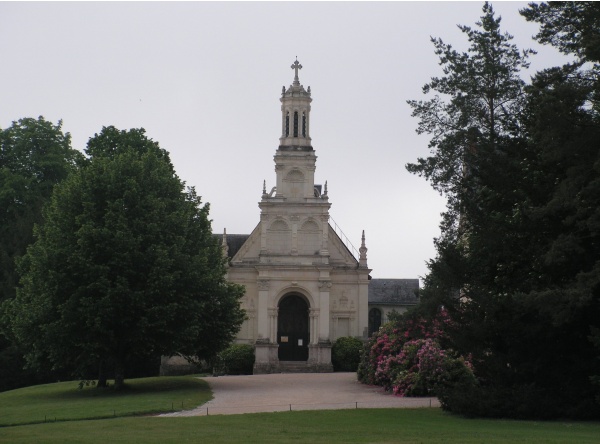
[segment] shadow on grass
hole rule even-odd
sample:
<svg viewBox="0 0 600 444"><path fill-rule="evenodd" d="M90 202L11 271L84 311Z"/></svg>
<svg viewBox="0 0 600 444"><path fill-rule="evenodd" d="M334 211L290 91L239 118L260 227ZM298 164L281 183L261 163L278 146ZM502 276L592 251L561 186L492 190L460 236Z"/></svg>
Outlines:
<svg viewBox="0 0 600 444"><path fill-rule="evenodd" d="M194 408L212 399L212 393L207 383L195 377L160 377L136 379L129 380L124 388L118 391L111 387L106 388L86 387L78 389L79 381L72 381L28 387L8 392L0 393L0 403L3 407L4 411L0 421L0 427L36 424L51 422L60 422L140 416L177 411Z"/></svg>
<svg viewBox="0 0 600 444"><path fill-rule="evenodd" d="M158 377L154 378L148 378L126 381L121 390L116 390L109 380L109 387L102 388L95 386L89 386L79 389L79 381L72 381L73 386L73 390L67 390L59 392L49 393L44 396L49 399L72 399L93 398L97 397L108 398L128 397L156 393L163 393L184 390L200 390L205 388L200 379L163 379ZM40 396L32 393L32 396Z"/></svg>

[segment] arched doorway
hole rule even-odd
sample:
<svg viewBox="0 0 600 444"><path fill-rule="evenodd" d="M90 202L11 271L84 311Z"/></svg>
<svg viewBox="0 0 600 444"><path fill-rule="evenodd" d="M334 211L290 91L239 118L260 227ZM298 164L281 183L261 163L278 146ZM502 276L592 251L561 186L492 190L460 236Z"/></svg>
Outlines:
<svg viewBox="0 0 600 444"><path fill-rule="evenodd" d="M304 298L297 294L288 294L282 298L279 304L278 317L278 326L277 339L279 346L278 355L279 361L308 361L309 328L309 308L308 304Z"/></svg>
<svg viewBox="0 0 600 444"><path fill-rule="evenodd" d="M372 308L369 312L368 326L369 330L369 338L374 332L378 331L381 326L381 322L382 318L381 311L377 308Z"/></svg>

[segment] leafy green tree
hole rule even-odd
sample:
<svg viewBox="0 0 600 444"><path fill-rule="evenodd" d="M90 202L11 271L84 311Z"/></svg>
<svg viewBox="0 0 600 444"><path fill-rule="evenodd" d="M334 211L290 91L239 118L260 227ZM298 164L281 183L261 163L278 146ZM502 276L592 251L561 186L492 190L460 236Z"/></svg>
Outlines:
<svg viewBox="0 0 600 444"><path fill-rule="evenodd" d="M38 119L24 118L12 123L9 127L0 131L0 304L15 297L18 278L15 260L24 254L28 245L33 241L33 227L42 221L42 206L49 201L54 186L66 178L69 173L74 170L83 157L81 153L71 148L70 134L63 134L60 121L56 125L40 117ZM37 374L23 370L24 362L21 351L15 345L4 322L0 326L0 391L15 388L32 383L44 381L48 375Z"/></svg>
<svg viewBox="0 0 600 444"><path fill-rule="evenodd" d="M20 263L22 287L10 309L13 333L28 351L27 360L32 367L41 368L51 365L58 368L67 368L76 376L88 378L90 369L97 371L100 386L105 385L108 374L114 374L116 387L121 386L133 359L179 353L204 359L210 358L232 341L245 316L238 302L244 289L225 280L226 267L219 244L212 236L208 204L203 205L193 189L184 190L184 185L176 175L166 152L145 136L143 130L120 131L108 126L88 142L89 163L55 188L51 203L45 210L44 223L37 229L36 240Z"/></svg>
<svg viewBox="0 0 600 444"><path fill-rule="evenodd" d="M49 200L54 186L67 177L83 157L79 152L71 148L70 135L62 132L62 121L55 125L41 117L37 119L24 118L12 123L10 127L0 131L0 299L13 298L18 280L15 269L14 260L25 253L27 246L33 241L33 225L42 221L42 207Z"/></svg>

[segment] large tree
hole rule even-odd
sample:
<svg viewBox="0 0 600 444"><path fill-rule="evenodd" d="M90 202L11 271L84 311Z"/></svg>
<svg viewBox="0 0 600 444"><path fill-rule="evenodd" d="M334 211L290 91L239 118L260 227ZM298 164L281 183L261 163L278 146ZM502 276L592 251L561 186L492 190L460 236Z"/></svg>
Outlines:
<svg viewBox="0 0 600 444"><path fill-rule="evenodd" d="M597 374L599 361L590 338L598 324L599 312L598 235L597 224L600 202L598 188L598 122L593 103L596 82L576 64L540 72L528 87L521 79L521 68L526 67L524 54L508 43L511 37L499 31L500 18L495 18L491 6L485 3L479 31L460 26L472 44L468 53L460 55L439 40L433 40L446 76L428 83L423 91L443 94L425 102L410 102L420 122L418 132L431 134L432 156L408 167L409 171L425 176L436 189L448 195L448 210L443 221L441 237L435 241L439 256L431 262L423 293L424 309L433 312L442 304L449 310L455 322L450 327L451 345L464 354L471 354L479 382L476 388L459 387L447 399L447 407L465 414L521 417L598 416L599 406L594 404L590 376Z"/></svg>
<svg viewBox="0 0 600 444"><path fill-rule="evenodd" d="M33 225L42 221L42 207L49 200L54 186L67 177L68 173L74 170L78 161L82 159L82 154L71 148L70 135L62 132L62 121L55 125L41 117L37 119L24 118L12 123L12 125L0 132L0 300L14 297L18 278L15 270L14 259L24 254L27 247L33 240Z"/></svg>
<svg viewBox="0 0 600 444"><path fill-rule="evenodd" d="M545 188L549 190L548 199L532 210L535 220L550 234L542 255L546 281L545 287L529 296L549 302L540 310L557 330L569 329L570 335L562 335L564 355L571 356L574 364L570 370L570 377L580 393L593 393L588 384L590 376L595 374L597 399L600 404L600 139L600 2L551 2L531 5L520 12L526 19L540 24L540 31L534 38L541 43L552 45L562 52L574 58L573 62L560 67L549 68L537 74L530 89L531 109L530 131L532 144L537 147L539 168L547 174Z"/></svg>
<svg viewBox="0 0 600 444"><path fill-rule="evenodd" d="M208 204L203 205L193 189L184 190L184 185L176 175L167 153L145 135L143 130L120 131L109 126L89 140L87 152L90 156L88 164L57 187L44 214L44 223L36 230L36 240L20 263L22 285L10 310L14 334L28 350L27 359L30 365L41 368L50 365L67 368L80 377L89 378L90 367L99 372L99 384L103 385L108 374L114 373L116 385L121 386L132 359L178 353L201 358L210 358L232 341L245 315L238 304L244 288L225 281L226 266L221 250L212 235Z"/></svg>
<svg viewBox="0 0 600 444"><path fill-rule="evenodd" d="M49 201L54 185L65 179L83 157L81 153L71 148L70 135L63 133L60 120L56 125L40 117L36 118L23 118L14 122L7 128L0 131L0 303L14 298L18 279L15 261L26 252L26 248L33 240L33 226L42 221L42 207ZM0 326L0 391L15 388L36 382L44 381L46 376L38 373L23 371L24 362L20 351L13 342L10 334L3 322Z"/></svg>

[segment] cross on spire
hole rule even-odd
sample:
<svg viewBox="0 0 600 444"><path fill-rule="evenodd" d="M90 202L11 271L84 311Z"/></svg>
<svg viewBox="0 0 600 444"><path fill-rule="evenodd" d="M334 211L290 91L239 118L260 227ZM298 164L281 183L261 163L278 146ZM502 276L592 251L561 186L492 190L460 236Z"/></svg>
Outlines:
<svg viewBox="0 0 600 444"><path fill-rule="evenodd" d="M299 84L299 80L298 73L299 69L302 69L302 66L298 61L296 56L296 61L292 64L291 69L295 69L295 73L294 84Z"/></svg>

